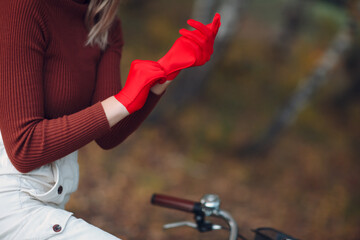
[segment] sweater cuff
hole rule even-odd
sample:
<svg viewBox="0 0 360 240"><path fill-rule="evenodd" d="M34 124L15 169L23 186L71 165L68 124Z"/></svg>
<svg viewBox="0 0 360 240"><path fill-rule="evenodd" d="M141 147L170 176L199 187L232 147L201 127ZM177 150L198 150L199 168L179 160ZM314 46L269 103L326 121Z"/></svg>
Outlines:
<svg viewBox="0 0 360 240"><path fill-rule="evenodd" d="M111 130L110 125L107 118L101 102L97 102L89 109L91 109L89 113L89 114L93 121L94 122L98 125L98 129L100 134L99 138L100 137L106 133Z"/></svg>

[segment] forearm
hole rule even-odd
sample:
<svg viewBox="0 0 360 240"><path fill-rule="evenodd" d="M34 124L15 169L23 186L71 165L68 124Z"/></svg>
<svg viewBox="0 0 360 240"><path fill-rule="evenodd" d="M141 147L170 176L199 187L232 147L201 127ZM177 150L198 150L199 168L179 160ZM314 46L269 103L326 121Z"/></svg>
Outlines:
<svg viewBox="0 0 360 240"><path fill-rule="evenodd" d="M145 104L141 109L129 115L120 121L112 127L110 131L109 131L104 135L100 138L96 139L97 144L104 149L110 149L116 146L122 142L137 129L152 111L160 99L162 94L158 95L154 94L155 93L150 92Z"/></svg>
<svg viewBox="0 0 360 240"><path fill-rule="evenodd" d="M7 104L1 105L0 110L4 113L1 119L1 132L8 155L15 167L21 172L28 172L41 166L61 158L82 147L93 140L99 138L109 131L109 126L101 104L99 103L75 113L54 119L45 119L40 116L31 116L27 119L20 115L12 116L11 112L17 114L22 111L16 111L13 109L25 109L21 107L12 108Z"/></svg>

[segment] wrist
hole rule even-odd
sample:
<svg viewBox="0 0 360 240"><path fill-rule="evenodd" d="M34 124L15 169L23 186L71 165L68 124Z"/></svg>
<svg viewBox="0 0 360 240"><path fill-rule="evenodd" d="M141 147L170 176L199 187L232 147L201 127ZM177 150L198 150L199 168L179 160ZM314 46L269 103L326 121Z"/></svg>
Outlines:
<svg viewBox="0 0 360 240"><path fill-rule="evenodd" d="M156 84L152 87L151 87L150 91L155 94L158 95L160 95L164 93L168 86L171 82L172 81L166 81L166 82L162 84L158 83Z"/></svg>
<svg viewBox="0 0 360 240"><path fill-rule="evenodd" d="M103 108L106 116L109 123L110 127L114 126L116 124L124 118L128 116L130 114L129 113L125 106L120 102L113 96L111 97L110 97L101 102Z"/></svg>

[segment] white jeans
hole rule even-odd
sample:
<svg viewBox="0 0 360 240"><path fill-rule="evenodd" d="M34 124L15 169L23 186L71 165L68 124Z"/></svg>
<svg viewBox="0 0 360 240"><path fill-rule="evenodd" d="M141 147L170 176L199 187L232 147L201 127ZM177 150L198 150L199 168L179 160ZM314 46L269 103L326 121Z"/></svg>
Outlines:
<svg viewBox="0 0 360 240"><path fill-rule="evenodd" d="M0 239L4 240L8 239L21 240L67 239L82 240L95 239L114 240L118 238L105 232L98 228L89 224L83 220L75 218L71 212L64 210L64 206L69 199L71 193L77 190L79 175L79 171L77 159L77 151L52 163L43 166L28 173L24 174L17 171L11 163L6 153L0 132Z"/></svg>

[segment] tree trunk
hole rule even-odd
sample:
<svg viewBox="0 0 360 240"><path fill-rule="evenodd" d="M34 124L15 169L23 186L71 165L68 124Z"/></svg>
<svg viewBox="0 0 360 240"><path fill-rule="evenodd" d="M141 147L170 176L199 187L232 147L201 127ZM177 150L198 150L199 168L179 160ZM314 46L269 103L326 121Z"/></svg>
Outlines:
<svg viewBox="0 0 360 240"><path fill-rule="evenodd" d="M263 136L254 143L251 144L240 149L239 154L259 154L264 153L275 143L276 139L283 131L283 130L294 122L314 93L323 85L327 82L327 77L329 73L339 61L351 44L351 32L349 28L346 28L339 32L328 49L325 53L320 61L318 66L310 76L302 81L300 81L298 86L294 93L285 106L275 117L270 126L265 132Z"/></svg>

